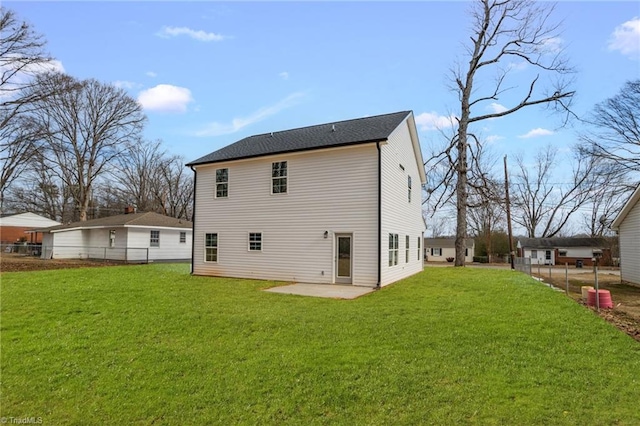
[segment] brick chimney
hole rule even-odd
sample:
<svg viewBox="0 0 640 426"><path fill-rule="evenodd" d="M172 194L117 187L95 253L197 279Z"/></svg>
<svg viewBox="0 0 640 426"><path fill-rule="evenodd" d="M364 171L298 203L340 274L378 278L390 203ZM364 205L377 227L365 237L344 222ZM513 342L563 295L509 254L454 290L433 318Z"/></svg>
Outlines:
<svg viewBox="0 0 640 426"><path fill-rule="evenodd" d="M124 214L131 214L135 213L135 208L132 206L129 205L124 208Z"/></svg>

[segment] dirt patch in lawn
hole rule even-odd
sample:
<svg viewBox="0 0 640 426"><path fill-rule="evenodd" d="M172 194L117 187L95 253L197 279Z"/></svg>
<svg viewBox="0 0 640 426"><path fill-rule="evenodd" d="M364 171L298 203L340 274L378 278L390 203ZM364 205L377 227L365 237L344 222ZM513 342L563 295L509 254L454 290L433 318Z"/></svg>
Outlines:
<svg viewBox="0 0 640 426"><path fill-rule="evenodd" d="M122 265L122 263L117 263L106 261L83 260L77 259L50 259L46 260L31 256L8 254L3 253L0 257L0 272L19 272L45 270L93 267L101 267L117 265Z"/></svg>
<svg viewBox="0 0 640 426"><path fill-rule="evenodd" d="M598 288L610 291L614 307L610 309L600 309L599 314L595 307L587 307L582 298L582 286L595 286L595 275L592 268L579 273L570 269L568 278L569 284L569 290L568 295L578 303L582 304L638 341L640 341L640 287L633 286L621 283L618 270L600 270L598 274ZM561 290L566 291L565 268L553 268L549 277L548 267L538 275L534 269L533 275Z"/></svg>

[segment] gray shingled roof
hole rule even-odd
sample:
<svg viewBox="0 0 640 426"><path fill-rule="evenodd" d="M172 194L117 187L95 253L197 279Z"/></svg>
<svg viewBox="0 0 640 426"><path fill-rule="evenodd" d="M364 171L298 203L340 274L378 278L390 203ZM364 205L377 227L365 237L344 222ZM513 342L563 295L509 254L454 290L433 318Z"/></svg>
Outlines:
<svg viewBox="0 0 640 426"><path fill-rule="evenodd" d="M317 125L295 129L250 136L200 158L188 164L189 166L270 155L284 153L365 143L383 141L387 139L390 135L412 111L402 111L394 113Z"/></svg>
<svg viewBox="0 0 640 426"><path fill-rule="evenodd" d="M559 237L555 238L518 238L522 248L528 248L551 249L558 248L581 247L589 247L598 248L607 247L606 243L602 238L579 237Z"/></svg>
<svg viewBox="0 0 640 426"><path fill-rule="evenodd" d="M192 229L192 222L167 216L152 212L141 213L125 214L89 220L82 222L77 222L50 227L36 230L38 232L46 232L63 230L68 229L82 228L101 227L114 226L112 227L135 226L158 227L167 227Z"/></svg>

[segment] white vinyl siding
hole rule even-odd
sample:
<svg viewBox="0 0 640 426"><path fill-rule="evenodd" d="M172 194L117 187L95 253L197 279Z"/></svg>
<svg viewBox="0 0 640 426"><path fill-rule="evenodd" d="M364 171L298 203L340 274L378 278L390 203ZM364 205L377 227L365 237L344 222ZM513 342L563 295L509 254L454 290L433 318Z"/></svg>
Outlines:
<svg viewBox="0 0 640 426"><path fill-rule="evenodd" d="M640 202L637 202L620 224L619 229L620 259L620 266L621 280L640 285Z"/></svg>
<svg viewBox="0 0 640 426"><path fill-rule="evenodd" d="M352 279L354 285L375 286L378 278L377 187L377 150L374 143L348 147L327 149L197 166L196 213L194 256L194 274L318 283L334 283L334 238L337 233L353 234L353 264ZM233 179L233 196L220 204L211 196L214 170L227 166ZM204 263L204 233L211 229L217 229L219 233L219 250L225 257L214 265ZM287 161L287 196L272 196L272 163ZM259 255L247 249L248 232L262 231L262 250ZM403 199L406 191L406 180L403 185Z"/></svg>
<svg viewBox="0 0 640 426"><path fill-rule="evenodd" d="M79 230L73 230L44 234L46 241L43 240L43 257L51 254L53 246L53 258L85 258L106 259L133 262L151 260L185 260L191 258L191 230L183 231L173 228L164 228L154 231L161 231L162 236L165 240L161 247L150 248L151 240L149 227L117 227L116 232L115 245L109 248L110 232L114 229L106 228L98 228ZM186 243L179 244L180 232L186 232Z"/></svg>
<svg viewBox="0 0 640 426"><path fill-rule="evenodd" d="M425 229L425 225L422 215L422 202L417 197L419 191L411 192L416 198L408 201L409 188L408 187L409 177L411 177L412 186L419 187L421 181L418 167L423 167L422 162L416 160L417 156L412 143L410 128L408 123L405 119L392 133L386 143L381 144L382 162L382 235L386 245L389 232L401 235L422 235ZM383 250L381 286L387 285L400 279L422 271L423 265L420 257L411 257L408 263L403 263L397 266L390 266L389 251Z"/></svg>

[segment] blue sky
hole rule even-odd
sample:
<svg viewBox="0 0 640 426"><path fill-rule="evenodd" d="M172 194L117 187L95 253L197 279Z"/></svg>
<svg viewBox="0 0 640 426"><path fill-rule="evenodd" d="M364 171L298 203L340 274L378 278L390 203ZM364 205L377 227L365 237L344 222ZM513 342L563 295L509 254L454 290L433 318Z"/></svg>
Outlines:
<svg viewBox="0 0 640 426"><path fill-rule="evenodd" d="M456 109L456 95L447 89L448 70L462 53L462 43L469 39L468 2L234 2L4 2L4 6L13 9L47 39L49 52L58 59L60 68L78 78L92 78L120 85L143 104L149 120L144 134L149 139L163 139L166 148L190 161L249 135L402 110L414 110L424 151L440 137L433 125ZM583 115L596 103L616 94L626 80L640 78L640 1L615 2L570 1L558 3L555 18L565 20L561 40L576 70L576 112ZM575 128L558 129L559 120L543 110L532 108L510 117L483 123L482 133L498 155L529 154L549 143L564 149L575 143Z"/></svg>

